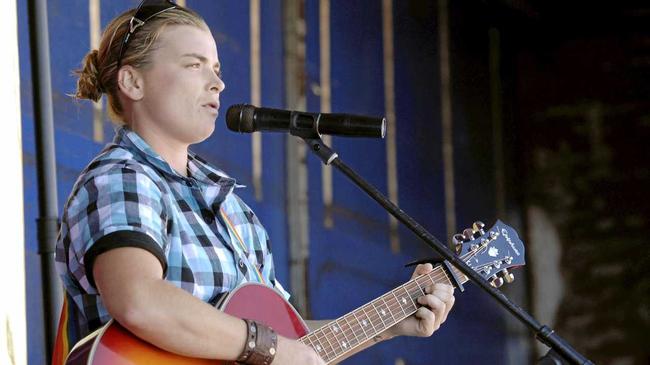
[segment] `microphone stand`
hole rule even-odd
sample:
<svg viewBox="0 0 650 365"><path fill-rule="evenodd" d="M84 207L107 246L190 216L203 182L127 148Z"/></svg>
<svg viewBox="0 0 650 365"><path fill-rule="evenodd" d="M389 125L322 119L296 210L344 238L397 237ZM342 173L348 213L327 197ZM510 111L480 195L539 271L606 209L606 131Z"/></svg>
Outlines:
<svg viewBox="0 0 650 365"><path fill-rule="evenodd" d="M552 356L553 351L572 364L589 365L594 365L593 363L574 349L550 327L541 324L527 312L511 301L500 291L492 286L464 262L460 259L423 227L407 214L383 195L380 191L370 184L344 163L332 149L323 143L318 132L318 123L317 119L310 127L301 126L298 122L298 113L293 113L290 124L290 133L303 139L308 145L310 150L314 153L327 165L333 165L349 178L387 211L408 228L445 259L491 296L516 318L530 328L535 334L535 338L551 348L547 356Z"/></svg>

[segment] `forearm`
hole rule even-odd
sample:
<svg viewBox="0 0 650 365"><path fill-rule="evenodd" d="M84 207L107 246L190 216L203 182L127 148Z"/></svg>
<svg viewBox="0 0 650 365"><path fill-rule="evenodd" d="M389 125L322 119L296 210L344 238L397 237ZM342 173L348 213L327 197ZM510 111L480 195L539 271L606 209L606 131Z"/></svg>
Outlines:
<svg viewBox="0 0 650 365"><path fill-rule="evenodd" d="M230 360L236 359L243 349L247 332L245 322L240 319L227 315L163 279L162 268L158 260L148 252L139 248L126 247L110 250L98 256L93 267L94 278L100 294L109 314L136 336L156 346L168 351L190 357Z"/></svg>
<svg viewBox="0 0 650 365"><path fill-rule="evenodd" d="M114 315L118 321L137 336L165 350L185 356L227 360L234 360L242 352L246 336L246 330L244 321L219 311L182 290L163 280L152 279L140 283L132 290L137 291L131 298L131 308L118 308Z"/></svg>

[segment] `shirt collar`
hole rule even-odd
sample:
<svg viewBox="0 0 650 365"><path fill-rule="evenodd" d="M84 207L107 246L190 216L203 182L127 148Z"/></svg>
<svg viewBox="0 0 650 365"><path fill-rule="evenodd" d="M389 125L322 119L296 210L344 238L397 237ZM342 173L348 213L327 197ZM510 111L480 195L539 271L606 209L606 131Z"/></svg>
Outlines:
<svg viewBox="0 0 650 365"><path fill-rule="evenodd" d="M161 156L152 149L150 145L135 132L123 125L117 132L113 143L117 145L123 146L139 156L143 157L147 162L163 173L175 179L184 181L190 184L195 184L206 186L210 186L219 185L221 193L220 195L228 195L222 193L229 193L235 188L240 188L245 186L237 184L235 179L229 176L221 170L213 166L202 158L188 150L188 177L184 176L175 171Z"/></svg>

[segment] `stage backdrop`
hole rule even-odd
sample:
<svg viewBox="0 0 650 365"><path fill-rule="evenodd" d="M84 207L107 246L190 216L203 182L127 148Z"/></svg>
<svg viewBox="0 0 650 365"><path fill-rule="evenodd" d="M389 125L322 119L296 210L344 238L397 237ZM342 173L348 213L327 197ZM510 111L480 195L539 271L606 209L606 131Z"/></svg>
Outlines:
<svg viewBox="0 0 650 365"><path fill-rule="evenodd" d="M392 141L334 138L332 142L340 157L385 193L390 189L394 199L443 242L456 231L448 231L449 218L456 221L450 227L460 231L479 218L491 225L496 214L492 139L488 77L487 23L465 23L459 17L476 3L450 4L442 18L439 3L426 1L306 0L304 7L306 43L306 77L304 84L307 110L391 116ZM251 137L227 132L224 121L226 107L234 103L255 102L270 107L285 107L282 1L277 0L251 1L187 1L188 5L203 15L211 28L218 45L227 90L222 95L222 111L213 137L193 149L249 187L238 191L254 209L270 233L279 279L290 289L288 230L286 215L286 184L285 147L288 136L265 134L261 137L261 157L253 155ZM412 260L433 256L411 233L401 228L391 230L386 213L337 172L323 178L320 161L307 155L310 258L307 279L310 312L313 318L334 318L344 314L407 280L412 272L402 266ZM80 170L113 138L113 128L105 113L105 106L73 100L76 79L72 74L110 19L129 7L137 6L138 1L48 0L59 198L61 209ZM346 362L357 364L507 364L505 315L493 302L470 284L465 293L457 293L456 307L443 328L430 339L398 339L380 345ZM30 364L44 363L42 300L36 230L37 202L32 97L26 5L21 1L18 5L25 198L25 252L29 356ZM451 72L441 71L440 34L449 38ZM448 107L451 126L443 127L442 107ZM444 157L441 144L449 142L454 154ZM445 97L441 74L452 77ZM255 182L254 166L261 166L261 178ZM450 22L441 33L441 19L446 18Z"/></svg>

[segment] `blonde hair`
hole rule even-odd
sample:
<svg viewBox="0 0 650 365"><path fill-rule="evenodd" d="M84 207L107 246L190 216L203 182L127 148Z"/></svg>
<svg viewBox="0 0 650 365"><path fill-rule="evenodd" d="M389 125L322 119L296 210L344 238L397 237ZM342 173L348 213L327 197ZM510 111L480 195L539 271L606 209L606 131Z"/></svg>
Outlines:
<svg viewBox="0 0 650 365"><path fill-rule="evenodd" d="M106 94L108 99L108 114L110 119L117 124L124 124L123 107L118 96L119 92L117 81L117 70L118 58L124 37L129 29L129 22L137 9L131 9L114 18L104 30L98 50L91 50L82 61L83 67L73 72L78 76L77 90L74 96L78 99L86 99L97 101L101 98L102 94ZM178 6L175 8L164 11L148 21L132 35L121 61L121 66L130 65L136 68L143 68L150 64L153 50L156 42L166 26L175 25L191 25L202 29L210 30L201 16L189 9Z"/></svg>

